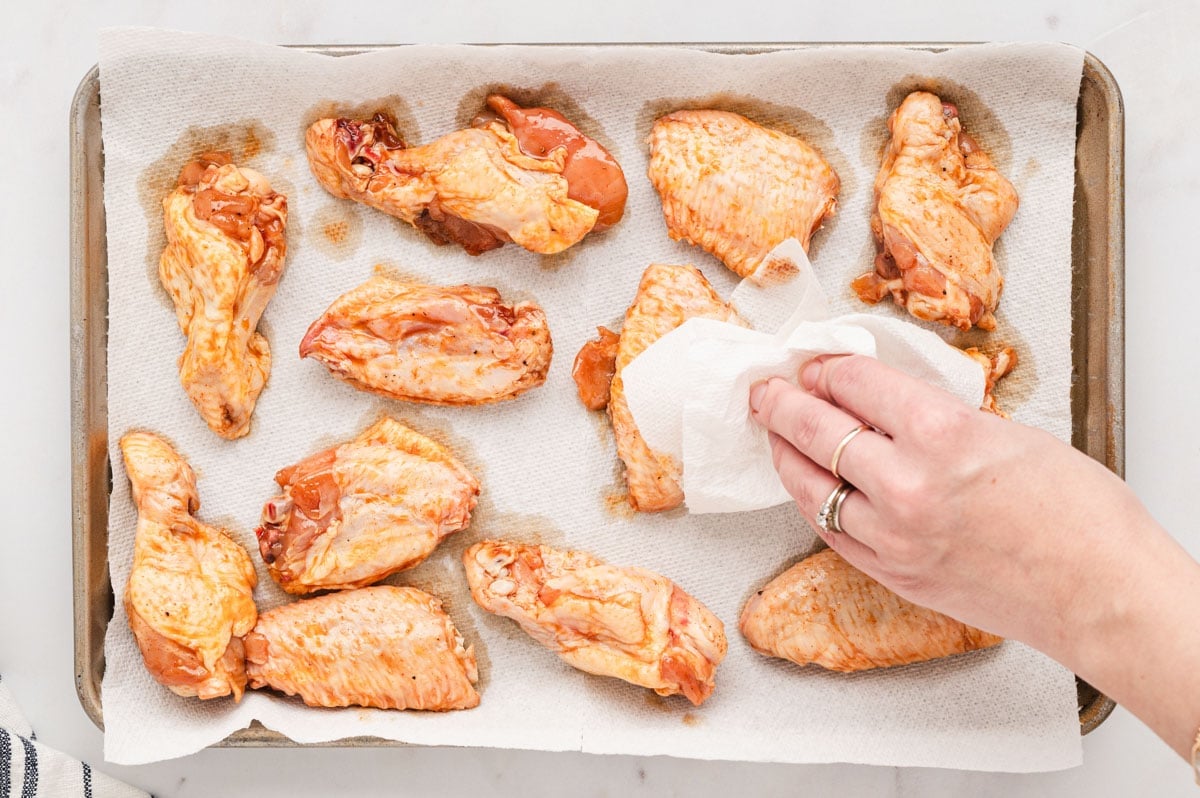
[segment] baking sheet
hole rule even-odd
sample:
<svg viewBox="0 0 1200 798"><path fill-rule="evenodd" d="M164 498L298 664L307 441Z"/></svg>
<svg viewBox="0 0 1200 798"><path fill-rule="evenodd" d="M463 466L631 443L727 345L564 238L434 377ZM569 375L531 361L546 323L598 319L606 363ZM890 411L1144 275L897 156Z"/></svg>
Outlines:
<svg viewBox="0 0 1200 798"><path fill-rule="evenodd" d="M1080 377L1074 394L1073 417L1076 443L1119 472L1122 458L1120 435L1120 266L1119 107L1111 81L1091 58L1086 66L1080 106L1078 202L1085 212L1075 217L1075 362ZM102 556L107 485L103 399L104 259L102 207L97 207L101 163L95 113L95 84L89 93L86 82L76 103L73 171L78 189L73 200L75 270L74 370L77 468L76 491L77 568L79 678L85 707L97 711L96 684L102 663L97 646L113 605ZM234 742L270 742L275 736L254 729L234 735ZM1098 424L1080 423L1081 416L1103 420Z"/></svg>

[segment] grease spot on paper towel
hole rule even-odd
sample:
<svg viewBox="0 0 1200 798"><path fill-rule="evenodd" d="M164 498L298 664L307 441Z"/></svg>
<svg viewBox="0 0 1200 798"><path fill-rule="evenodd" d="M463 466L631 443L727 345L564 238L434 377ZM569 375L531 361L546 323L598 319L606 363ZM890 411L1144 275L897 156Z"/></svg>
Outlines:
<svg viewBox="0 0 1200 798"><path fill-rule="evenodd" d="M363 232L362 210L357 204L345 201L333 201L324 205L313 214L311 223L317 234L311 238L315 248L323 255L334 260L345 260L355 254L362 240Z"/></svg>
<svg viewBox="0 0 1200 798"><path fill-rule="evenodd" d="M654 123L658 118L679 110L719 110L738 114L760 125L800 139L816 149L837 173L841 182L839 198L850 197L856 193L857 181L849 160L836 145L833 131L827 123L801 108L773 103L753 96L722 92L694 98L665 98L645 103L639 113L636 124L637 141L643 142L647 140ZM812 239L808 255L816 261L823 243L832 236L841 216L836 212L826 219Z"/></svg>
<svg viewBox="0 0 1200 798"><path fill-rule="evenodd" d="M236 165L255 168L259 156L275 149L276 136L257 120L240 120L235 122L209 127L189 127L154 161L140 173L137 183L138 197L146 217L147 235L146 263L148 275L153 285L159 286L158 272L159 260L166 243L163 219L163 200L176 186L180 172L184 165L206 152L223 152L230 155ZM275 190L291 198L291 186L284 186L276 175L264 174ZM173 305L164 288L154 292L164 306L174 312ZM294 234L292 221L290 217L287 232L290 246Z"/></svg>

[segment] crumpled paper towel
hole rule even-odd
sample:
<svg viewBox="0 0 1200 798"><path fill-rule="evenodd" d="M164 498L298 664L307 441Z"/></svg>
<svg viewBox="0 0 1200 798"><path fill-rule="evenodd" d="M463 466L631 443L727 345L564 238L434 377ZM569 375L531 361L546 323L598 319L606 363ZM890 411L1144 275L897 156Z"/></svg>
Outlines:
<svg viewBox="0 0 1200 798"><path fill-rule="evenodd" d="M651 448L673 456L682 464L685 502L691 513L721 513L759 510L792 501L774 469L766 430L751 419L747 398L752 384L775 376L796 382L800 365L821 354L858 354L870 356L952 393L973 408L981 405L986 381L980 366L930 331L902 319L860 313L831 318L823 294L802 246L791 238L773 251L763 262L789 261L797 273L785 284L760 287L749 277L734 290L730 300L753 329L711 319L693 318L655 342L622 371L626 399L641 434ZM791 316L771 335L770 320L791 310Z"/></svg>
<svg viewBox="0 0 1200 798"><path fill-rule="evenodd" d="M444 713L312 709L277 695L253 691L239 704L178 698L148 677L118 599L107 634L103 696L106 758L128 765L189 754L257 720L303 743L368 734L412 743L796 762L838 761L1024 771L1070 767L1081 759L1072 674L1036 652L1013 643L972 656L850 677L802 668L752 652L734 626L748 595L818 544L815 536L790 505L735 515L632 514L624 501L611 430L604 416L579 406L570 374L573 355L601 323L615 327L635 293L641 273L651 261L696 264L726 297L737 283L732 273L700 250L667 239L658 198L646 179L645 137L654 116L691 102L733 109L805 134L836 166L843 181L837 214L814 239L812 262L834 311L907 318L886 303L868 310L849 293L848 281L871 266L873 247L867 223L871 186L895 88L934 80L959 103L969 131L994 153L1021 193L1022 207L998 248L1007 283L993 340L1017 344L1023 362L1000 396L1017 419L1069 436L1071 206L1080 50L1053 44L968 47L937 53L899 48L821 47L747 56L662 47L409 46L341 58L211 36L125 28L101 33L100 60L109 279L108 398L112 487L109 521L109 567L115 593L122 596L130 568L135 516L117 442L131 428L165 434L197 470L201 520L225 526L251 553L260 575L255 598L261 611L289 601L264 569L252 534L278 469L359 432L384 412L446 443L482 481L482 494L470 528L447 539L424 565L389 579L435 593L480 657L482 704L471 711ZM302 147L305 124L337 104L393 111L407 140L423 144L463 124L481 107L486 90L503 84L540 93L599 137L623 167L631 189L623 221L556 257L543 258L510 245L473 259L454 247L437 247L397 219L326 193L310 175ZM184 342L155 270L164 242L160 204L187 157L212 146L225 147L288 195L287 269L260 325L272 348L272 369L246 438L224 442L206 428L178 383L176 362ZM465 547L484 537L509 537L590 551L612 563L642 566L669 576L726 622L729 647L713 696L700 709L612 679L583 675L536 645L510 621L483 613L470 599L459 559ZM547 313L556 351L546 384L511 402L476 408L439 408L389 401L356 391L296 354L305 329L337 295L365 281L377 264L431 283L493 285L511 300L536 299Z"/></svg>

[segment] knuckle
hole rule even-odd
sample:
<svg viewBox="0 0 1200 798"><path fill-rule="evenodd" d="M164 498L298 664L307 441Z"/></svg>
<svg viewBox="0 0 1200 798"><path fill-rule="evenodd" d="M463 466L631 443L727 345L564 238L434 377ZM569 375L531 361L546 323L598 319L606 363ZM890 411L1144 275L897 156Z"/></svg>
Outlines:
<svg viewBox="0 0 1200 798"><path fill-rule="evenodd" d="M798 413L793 417L789 426L789 436L796 447L802 451L810 451L821 431L821 421L817 413Z"/></svg>
<svg viewBox="0 0 1200 798"><path fill-rule="evenodd" d="M932 484L928 477L920 470L908 469L896 472L885 484L885 499L892 514L900 521L912 521L932 503Z"/></svg>
<svg viewBox="0 0 1200 798"><path fill-rule="evenodd" d="M843 396L856 394L863 388L870 359L862 355L852 355L834 361L828 364L825 369L828 391L833 396Z"/></svg>

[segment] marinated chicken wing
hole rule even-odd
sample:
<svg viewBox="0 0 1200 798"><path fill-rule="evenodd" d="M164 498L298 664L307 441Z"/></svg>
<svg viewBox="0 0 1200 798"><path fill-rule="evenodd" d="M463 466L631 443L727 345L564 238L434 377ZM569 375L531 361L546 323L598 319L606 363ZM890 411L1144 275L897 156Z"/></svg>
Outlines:
<svg viewBox="0 0 1200 798"><path fill-rule="evenodd" d="M540 644L558 653L568 664L592 674L611 676L651 689L662 696L682 694L699 706L714 689L715 669L726 653L727 643L722 622L695 599L665 577L640 568L612 566L584 553L497 541L485 541L468 548L463 557L472 597L484 610L513 619Z"/></svg>
<svg viewBox="0 0 1200 798"><path fill-rule="evenodd" d="M181 383L207 425L222 438L236 439L249 433L251 414L271 368L268 342L255 328L283 273L286 245L284 233L287 217L287 202L259 172L232 164L227 155L207 154L183 167L177 187L163 200L167 244L160 260L159 277L174 303L179 324L188 339L178 365Z"/></svg>
<svg viewBox="0 0 1200 798"><path fill-rule="evenodd" d="M1018 361L1016 351L1011 347L1006 346L991 356L974 347L963 350L966 355L979 364L984 370L986 379L984 399L980 409L990 412L1003 418L1009 418L1008 414L998 407L993 392L998 381L1009 373L1016 366Z"/></svg>
<svg viewBox="0 0 1200 798"><path fill-rule="evenodd" d="M615 435L618 454L624 464L630 504L635 510L653 512L671 509L682 504L681 466L672 456L654 451L648 447L637 428L625 399L621 371L654 342L689 319L699 317L740 323L733 309L721 299L701 273L695 267L653 264L644 271L634 302L627 311L619 338L614 348L610 332L601 328L601 340L587 343L577 357L573 373L581 398L590 409L598 409L606 403ZM607 375L611 375L609 395L605 397L600 388Z"/></svg>
<svg viewBox="0 0 1200 798"><path fill-rule="evenodd" d="M545 382L553 350L544 312L531 302L506 305L494 288L471 286L441 287L404 282L379 275L341 296L309 328L300 346L300 357L312 357L325 365L334 375L357 388L397 399L445 405L472 405L512 398Z"/></svg>
<svg viewBox="0 0 1200 798"><path fill-rule="evenodd" d="M481 699L473 685L479 679L473 647L467 647L437 598L411 587L377 586L325 595L284 605L263 614L245 639L247 675L252 688L270 687L290 695L299 695L307 705L321 707L356 706L441 711L476 707Z"/></svg>
<svg viewBox="0 0 1200 798"><path fill-rule="evenodd" d="M657 119L649 137L650 153L649 178L662 199L663 212L670 237L703 247L741 277L750 277L767 254L786 239L795 237L807 251L811 237L826 217L834 212L840 184L836 173L817 151L801 140L758 125L737 114L711 110L683 110Z"/></svg>
<svg viewBox="0 0 1200 798"><path fill-rule="evenodd" d="M148 671L156 680L179 695L206 699L231 695L240 701L246 682L242 639L254 626L257 615L252 593L257 578L247 552L224 531L204 524L191 515L200 508L193 470L167 443L153 434L134 432L122 437L121 448L138 513L133 565L124 596L125 610Z"/></svg>
<svg viewBox="0 0 1200 798"><path fill-rule="evenodd" d="M441 445L386 417L349 442L326 450L280 471L275 478L284 493L268 501L263 509L261 526L256 530L260 550L273 578L289 593L300 594L321 590L361 587L423 562L446 536L467 527L480 490L479 482Z"/></svg>
<svg viewBox="0 0 1200 798"><path fill-rule="evenodd" d="M423 146L408 147L385 116L378 114L370 121L331 118L316 121L307 131L306 146L310 166L318 181L333 195L358 201L409 222L439 245L456 242L474 256L512 241L533 252L552 255L574 245L589 232L613 225L622 217L627 191L622 171L610 154L554 110L520 107L506 98L495 94L486 100L490 111L478 117L472 128L456 131Z"/></svg>
<svg viewBox="0 0 1200 798"><path fill-rule="evenodd" d="M830 670L848 672L908 664L990 647L1000 643L1003 639L906 601L850 565L835 552L827 549L798 563L765 586L748 602L741 616L740 628L747 641L759 652L803 665L814 664Z"/></svg>
<svg viewBox="0 0 1200 798"><path fill-rule="evenodd" d="M993 256L992 246L1018 210L1018 197L1011 183L996 170L987 154L962 128L957 107L927 92L913 92L893 113L887 123L891 134L875 184L875 207L871 222L879 250L874 271L856 279L851 286L863 300L874 304L888 294L917 318L944 323L965 330L975 325L991 331L1004 282Z"/></svg>

